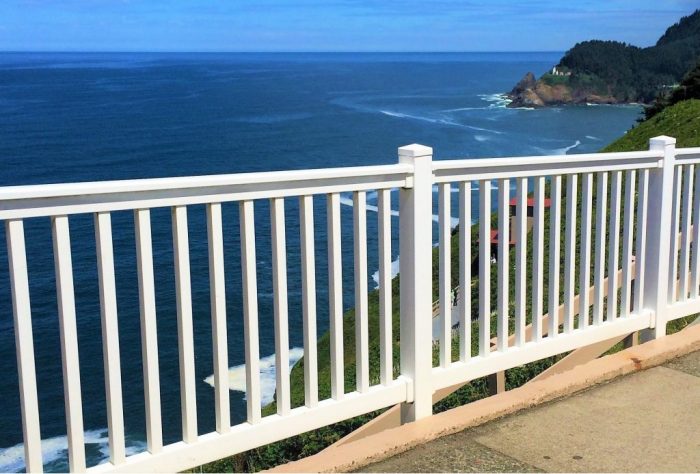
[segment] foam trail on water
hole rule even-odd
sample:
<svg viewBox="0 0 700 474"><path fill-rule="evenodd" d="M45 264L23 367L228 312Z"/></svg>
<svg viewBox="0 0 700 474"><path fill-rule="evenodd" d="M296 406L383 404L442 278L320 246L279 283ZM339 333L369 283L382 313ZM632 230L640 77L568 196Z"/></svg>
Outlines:
<svg viewBox="0 0 700 474"><path fill-rule="evenodd" d="M261 404L264 406L272 402L274 398L276 387L276 368L275 353L260 359ZM230 368L228 373L229 377L229 387L231 391L246 393L246 383L245 364L241 364ZM304 352L303 348L296 347L289 350L289 363L291 369L302 356ZM213 387L214 385L214 376L210 375L203 381Z"/></svg>
<svg viewBox="0 0 700 474"><path fill-rule="evenodd" d="M397 256L395 260L391 262L391 280L398 275L400 266L400 257ZM376 284L375 289L380 288L379 275L379 269L373 273L371 278Z"/></svg>
<svg viewBox="0 0 700 474"><path fill-rule="evenodd" d="M68 441L66 435L43 439L41 443L43 465L53 471L68 471ZM22 442L11 447L0 448L0 472L20 472L25 470L24 453L24 446ZM109 442L108 433L106 429L89 430L84 433L86 447L96 445L101 457L95 461L99 463L107 461L109 457ZM126 452L128 456L146 450L146 442L127 440ZM88 460L94 462L95 460Z"/></svg>
<svg viewBox="0 0 700 474"><path fill-rule="evenodd" d="M354 203L352 199L347 197L341 196L340 199L340 203L349 207L353 207ZM378 207L370 204L366 204L366 210L377 213L378 211ZM459 222L459 218L451 217L451 227L453 228L457 226ZM399 217L399 211L392 209L390 212L392 216ZM439 215L432 215L432 220L437 223L439 220ZM457 190L452 192L458 192Z"/></svg>

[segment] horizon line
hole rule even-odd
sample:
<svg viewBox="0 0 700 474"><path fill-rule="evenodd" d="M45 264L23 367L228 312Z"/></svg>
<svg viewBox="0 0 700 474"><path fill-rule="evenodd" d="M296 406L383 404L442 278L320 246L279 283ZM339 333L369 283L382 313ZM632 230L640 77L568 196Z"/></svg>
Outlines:
<svg viewBox="0 0 700 474"><path fill-rule="evenodd" d="M106 54L112 53L113 54L456 54L511 53L561 53L566 50L448 50L444 51L436 50L414 51L329 51L306 50L286 51L271 51L267 50L257 51L229 50L0 50L0 54L13 53L35 54L38 53L54 53L58 54L65 53Z"/></svg>

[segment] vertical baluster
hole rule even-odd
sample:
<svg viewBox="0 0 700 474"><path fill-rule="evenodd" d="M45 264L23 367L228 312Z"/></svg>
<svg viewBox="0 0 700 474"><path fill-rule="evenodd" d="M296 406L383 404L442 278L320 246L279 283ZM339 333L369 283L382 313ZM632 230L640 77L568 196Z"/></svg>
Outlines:
<svg viewBox="0 0 700 474"><path fill-rule="evenodd" d="M171 209L172 219L172 226L177 303L178 338L182 424L183 441L187 443L194 443L197 439L196 384L195 376L193 330L190 268L187 211L186 206L176 206Z"/></svg>
<svg viewBox="0 0 700 474"><path fill-rule="evenodd" d="M69 458L69 467L72 472L83 472L86 468L84 440L78 342L75 308L72 261L68 216L57 216L52 218L52 233L59 315L64 391Z"/></svg>
<svg viewBox="0 0 700 474"><path fill-rule="evenodd" d="M592 200L593 188L593 173L584 173L582 181L582 200L581 223L581 240L579 264L580 268L579 295L579 327L584 328L588 326L589 320L589 312L590 300L589 293L591 270L590 266L592 234L592 216L593 204Z"/></svg>
<svg viewBox="0 0 700 474"><path fill-rule="evenodd" d="M639 187L637 199L637 209L636 213L637 217L635 251L635 281L634 308L638 313L643 308L645 269L644 261L646 250L646 240L648 209L648 198L649 170L640 170Z"/></svg>
<svg viewBox="0 0 700 474"><path fill-rule="evenodd" d="M600 172L597 177L596 206L596 231L595 254L594 283L593 320L595 325L601 324L603 320L605 296L604 288L605 268L604 270L605 258L606 217L607 203L607 186L608 176L607 172Z"/></svg>
<svg viewBox="0 0 700 474"><path fill-rule="evenodd" d="M609 229L608 270L607 320L614 320L617 316L618 269L619 263L620 220L621 206L621 195L622 173L621 171L612 172L610 204Z"/></svg>
<svg viewBox="0 0 700 474"><path fill-rule="evenodd" d="M534 180L534 214L533 221L534 225L533 238L533 299L532 303L533 333L533 340L537 341L541 340L543 332L542 324L543 308L544 247L544 192L545 184L544 177L536 177Z"/></svg>
<svg viewBox="0 0 700 474"><path fill-rule="evenodd" d="M491 226L491 182L488 180L483 180L479 182L480 193L479 234L479 303L479 355L485 357L489 355L490 351L490 315L491 295L490 282L491 248L490 236Z"/></svg>
<svg viewBox="0 0 700 474"><path fill-rule="evenodd" d="M288 415L291 409L289 370L289 342L288 319L286 247L284 198L272 198L271 202L272 240L273 280L275 332L276 392L277 414L283 416Z"/></svg>
<svg viewBox="0 0 700 474"><path fill-rule="evenodd" d="M692 240L690 282L690 297L694 299L699 296L700 278L700 165L695 168L693 205L693 214L692 229L693 235Z"/></svg>
<svg viewBox="0 0 700 474"><path fill-rule="evenodd" d="M632 269L632 258L634 219L634 204L636 173L634 169L626 172L624 211L622 263L622 284L620 310L621 317L629 316L631 309L631 289L633 273Z"/></svg>
<svg viewBox="0 0 700 474"><path fill-rule="evenodd" d="M135 220L137 256L141 322L141 335L146 413L147 447L149 452L154 453L160 452L163 446L162 435L157 336L156 313L150 217L150 211L146 209L139 209L135 211Z"/></svg>
<svg viewBox="0 0 700 474"><path fill-rule="evenodd" d="M671 243L668 290L668 299L669 303L677 301L678 293L678 267L680 231L680 218L681 196L681 191L683 176L683 170L682 166L676 166L675 169L673 191L673 197Z"/></svg>
<svg viewBox="0 0 700 474"><path fill-rule="evenodd" d="M439 185L439 209L438 213L439 217L439 301L441 330L439 335L440 349L440 367L448 367L451 362L451 292L452 288L451 281L451 226L450 228L451 217L450 196L451 192L449 183L443 183Z"/></svg>
<svg viewBox="0 0 700 474"><path fill-rule="evenodd" d="M23 220L10 220L5 222L13 308L14 325L23 431L25 464L28 472L43 472L42 458L40 427L35 366L30 301Z"/></svg>
<svg viewBox="0 0 700 474"><path fill-rule="evenodd" d="M305 395L305 405L310 408L315 407L318 403L317 335L316 326L316 312L315 259L313 202L313 196L307 195L300 198L301 259L302 271L302 291L304 346L304 373Z"/></svg>
<svg viewBox="0 0 700 474"><path fill-rule="evenodd" d="M564 315L564 333L570 333L574 327L575 306L574 302L575 296L575 272L576 230L577 226L576 221L578 186L577 188L578 175L572 174L567 177L567 200L565 254L565 274Z"/></svg>
<svg viewBox="0 0 700 474"><path fill-rule="evenodd" d="M683 301L687 300L688 294L690 254L691 236L692 229L691 224L693 193L694 165L691 164L684 167L685 178L683 192L683 216L682 221L683 225L679 275L680 283L680 300Z"/></svg>
<svg viewBox="0 0 700 474"><path fill-rule="evenodd" d="M239 207L241 243L241 261L243 292L244 331L245 343L246 377L247 421L253 425L261 420L261 399L259 347L258 306L255 235L254 202L249 200L240 202Z"/></svg>
<svg viewBox="0 0 700 474"><path fill-rule="evenodd" d="M526 295L527 289L526 285L527 247L527 178L518 178L516 181L516 214L517 226L515 268L516 272L515 287L515 346L521 346L525 344L526 328Z"/></svg>
<svg viewBox="0 0 700 474"><path fill-rule="evenodd" d="M561 241L561 197L562 177L558 175L551 178L550 204L549 270L548 284L549 286L549 305L548 309L549 317L549 324L548 337L554 337L558 334L559 326L559 302Z"/></svg>
<svg viewBox="0 0 700 474"><path fill-rule="evenodd" d="M459 228L460 232L459 243L459 254L460 266L459 284L460 298L459 302L460 348L460 361L465 361L471 357L471 331L472 327L471 318L471 299L472 295L471 282L471 182L461 182L459 186Z"/></svg>
<svg viewBox="0 0 700 474"><path fill-rule="evenodd" d="M510 265L509 256L510 244L509 213L510 181L507 179L501 179L498 184L499 188L498 209L498 283L497 304L498 312L497 335L497 347L499 351L503 351L507 349L509 332L508 322L509 316L509 269Z"/></svg>
<svg viewBox="0 0 700 474"><path fill-rule="evenodd" d="M209 266L211 318L213 337L213 356L216 428L217 432L222 433L230 431L230 411L228 365L225 280L224 271L223 236L221 207L220 203L207 204L207 223L209 258Z"/></svg>
<svg viewBox="0 0 700 474"><path fill-rule="evenodd" d="M389 188L378 191L378 201L379 249L379 311L380 325L379 329L380 337L380 380L383 385L388 385L393 379L393 354L392 321L393 316L392 307L391 245L391 197Z"/></svg>
<svg viewBox="0 0 700 474"><path fill-rule="evenodd" d="M105 387L107 402L107 415L109 439L110 460L115 466L125 462L125 444L120 359L115 278L111 223L111 217L109 213L97 213L94 215L97 252L98 274L100 299L102 342L105 377Z"/></svg>
<svg viewBox="0 0 700 474"><path fill-rule="evenodd" d="M368 314L367 259L366 212L366 192L355 192L353 196L354 204L353 208L354 214L354 260L355 292L355 333L356 355L356 379L358 392L363 393L369 389L369 358L368 335Z"/></svg>
<svg viewBox="0 0 700 474"><path fill-rule="evenodd" d="M344 359L343 334L342 274L341 234L340 219L340 202L338 193L333 193L327 195L327 225L328 247L329 291L329 325L331 360L331 395L334 400L341 400L344 395Z"/></svg>

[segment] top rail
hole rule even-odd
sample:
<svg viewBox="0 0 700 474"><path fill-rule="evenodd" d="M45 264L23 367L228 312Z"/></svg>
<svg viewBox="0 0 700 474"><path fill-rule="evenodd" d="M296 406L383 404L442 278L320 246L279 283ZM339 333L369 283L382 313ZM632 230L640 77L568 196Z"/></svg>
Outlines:
<svg viewBox="0 0 700 474"><path fill-rule="evenodd" d="M680 165L691 164L700 164L700 147L692 147L688 148L676 148L676 164Z"/></svg>
<svg viewBox="0 0 700 474"><path fill-rule="evenodd" d="M0 187L0 219L17 219L21 218L158 207L270 198L338 192L344 192L412 186L412 166L405 164L285 171L165 178Z"/></svg>
<svg viewBox="0 0 700 474"><path fill-rule="evenodd" d="M585 172L634 170L658 168L663 155L654 149L649 151L547 156L532 156L484 159L466 159L442 161L433 161L433 169L436 183L448 182L458 180L464 181L486 179L521 178L548 175L575 174Z"/></svg>

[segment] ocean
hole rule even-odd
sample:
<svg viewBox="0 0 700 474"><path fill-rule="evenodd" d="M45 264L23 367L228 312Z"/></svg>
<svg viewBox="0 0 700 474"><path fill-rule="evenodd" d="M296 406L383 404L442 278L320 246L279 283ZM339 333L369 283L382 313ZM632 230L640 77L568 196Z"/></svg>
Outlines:
<svg viewBox="0 0 700 474"><path fill-rule="evenodd" d="M397 147L416 142L434 147L435 159L594 152L625 132L641 114L637 106L575 106L537 110L506 108L503 95L529 70L539 75L558 62L561 53L289 54L144 54L0 53L0 186L382 164L396 163ZM54 271L49 219L31 219L25 223L45 469L56 471L67 470L65 425ZM94 230L91 216L70 217L79 338L84 421L89 465L105 461L108 453ZM113 217L121 354L127 444L130 454L146 449L133 213L115 212ZM180 439L179 381L172 244L169 209L152 210L163 428L166 444ZM191 206L189 216L199 429L202 434L214 430L210 312L205 212L203 206ZM0 245L0 372L6 381L0 385L0 471L19 471L24 468L21 423L7 255L5 244ZM245 420L240 260L237 205L223 205L232 423ZM256 203L263 402L273 400L275 381L269 206L265 201ZM302 354L301 304L298 201L285 200L288 248L290 343L293 364ZM325 198L314 200L316 215L318 330L320 335L329 327L325 231ZM353 306L351 195L342 195L344 307ZM368 194L369 289L376 287L377 243L376 194ZM397 230L394 224L393 259L398 259ZM398 215L397 193L393 193L393 215ZM0 231L0 242L5 242L4 227Z"/></svg>

